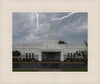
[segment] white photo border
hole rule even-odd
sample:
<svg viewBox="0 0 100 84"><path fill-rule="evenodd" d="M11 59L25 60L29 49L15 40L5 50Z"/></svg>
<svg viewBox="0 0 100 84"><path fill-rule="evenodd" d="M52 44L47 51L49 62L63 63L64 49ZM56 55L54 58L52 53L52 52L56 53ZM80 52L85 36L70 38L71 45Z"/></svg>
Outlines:
<svg viewBox="0 0 100 84"><path fill-rule="evenodd" d="M99 48L100 43L100 39L99 34L100 36L99 30L100 24L99 26L100 18L100 4L99 0L46 0L23 0L1 0L0 13L0 17L1 21L0 28L0 41L0 52L1 50L0 57L0 80L1 84L79 84L77 83L84 84L100 84L100 60L99 62L100 56L100 52L99 54L100 46ZM88 72L12 72L12 13L15 12L88 12Z"/></svg>

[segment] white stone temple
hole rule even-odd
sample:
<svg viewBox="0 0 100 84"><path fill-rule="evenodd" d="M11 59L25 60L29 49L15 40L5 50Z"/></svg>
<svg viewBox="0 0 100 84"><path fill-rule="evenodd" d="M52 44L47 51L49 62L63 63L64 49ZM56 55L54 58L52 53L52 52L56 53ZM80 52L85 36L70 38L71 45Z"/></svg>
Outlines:
<svg viewBox="0 0 100 84"><path fill-rule="evenodd" d="M26 58L26 54L28 58L32 58L33 57L39 61L64 61L64 58L65 60L68 56L72 55L77 51L87 50L87 46L86 48L85 44L58 44L58 41L53 39L52 36L52 22L50 22L50 31L48 40L41 44L13 44L13 51L17 50L21 52L21 56L18 56L22 59L25 59ZM76 57L77 59L77 56Z"/></svg>

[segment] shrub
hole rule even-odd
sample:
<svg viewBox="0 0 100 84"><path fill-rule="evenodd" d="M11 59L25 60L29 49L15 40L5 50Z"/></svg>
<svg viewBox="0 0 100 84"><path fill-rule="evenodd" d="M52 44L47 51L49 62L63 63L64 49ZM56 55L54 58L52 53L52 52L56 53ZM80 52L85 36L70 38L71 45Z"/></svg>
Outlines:
<svg viewBox="0 0 100 84"><path fill-rule="evenodd" d="M13 51L13 56L20 56L22 54L17 50L15 51Z"/></svg>

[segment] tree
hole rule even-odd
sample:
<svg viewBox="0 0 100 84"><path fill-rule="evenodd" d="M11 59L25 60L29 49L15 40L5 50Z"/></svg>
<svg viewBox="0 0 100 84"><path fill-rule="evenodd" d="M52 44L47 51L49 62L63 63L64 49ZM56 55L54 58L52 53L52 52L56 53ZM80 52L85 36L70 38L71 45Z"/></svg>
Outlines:
<svg viewBox="0 0 100 84"><path fill-rule="evenodd" d="M87 48L88 46L88 44L85 40L84 43L86 46Z"/></svg>
<svg viewBox="0 0 100 84"><path fill-rule="evenodd" d="M87 56L88 54L86 50L81 50L83 51L76 51L76 54L79 56L83 56L86 62L87 60Z"/></svg>
<svg viewBox="0 0 100 84"><path fill-rule="evenodd" d="M21 55L20 51L16 50L17 51L13 51L13 56L20 56Z"/></svg>
<svg viewBox="0 0 100 84"><path fill-rule="evenodd" d="M85 49L83 52L82 50L82 56L83 56L86 61L87 59L87 57L88 53Z"/></svg>
<svg viewBox="0 0 100 84"><path fill-rule="evenodd" d="M81 51L76 51L76 53L75 54L79 56L81 55Z"/></svg>
<svg viewBox="0 0 100 84"><path fill-rule="evenodd" d="M84 50L84 55L83 55L86 61L88 58L88 48L87 50L88 46L88 44L85 40L84 43L86 46L86 50Z"/></svg>
<svg viewBox="0 0 100 84"><path fill-rule="evenodd" d="M60 40L58 43L59 44L68 44L65 42Z"/></svg>

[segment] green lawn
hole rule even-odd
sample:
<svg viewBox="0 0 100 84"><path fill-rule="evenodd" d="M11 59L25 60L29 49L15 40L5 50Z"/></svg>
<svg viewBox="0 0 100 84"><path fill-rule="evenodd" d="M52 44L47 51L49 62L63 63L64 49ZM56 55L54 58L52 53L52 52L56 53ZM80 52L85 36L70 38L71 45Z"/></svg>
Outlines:
<svg viewBox="0 0 100 84"><path fill-rule="evenodd" d="M61 69L61 71L72 71L70 72L74 71L79 72L77 71L82 72L80 71L85 72L89 70L85 69ZM14 70L12 71L15 72L35 72L36 71L36 72L40 70ZM48 69L48 71L49 71L49 70Z"/></svg>
<svg viewBox="0 0 100 84"><path fill-rule="evenodd" d="M85 71L85 72L89 70L85 69L63 69L60 71Z"/></svg>
<svg viewBox="0 0 100 84"><path fill-rule="evenodd" d="M13 70L13 72L32 72L37 71L39 70Z"/></svg>

